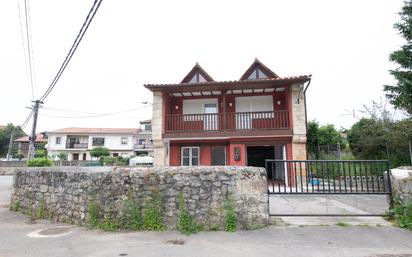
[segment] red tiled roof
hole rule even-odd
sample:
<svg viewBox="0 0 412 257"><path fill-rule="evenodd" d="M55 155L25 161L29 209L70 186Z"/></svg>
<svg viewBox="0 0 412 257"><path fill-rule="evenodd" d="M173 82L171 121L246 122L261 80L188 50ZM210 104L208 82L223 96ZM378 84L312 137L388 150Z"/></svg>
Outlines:
<svg viewBox="0 0 412 257"><path fill-rule="evenodd" d="M64 133L83 134L136 134L137 132L137 128L87 128L69 127L71 128L67 128L51 131L48 132L51 133Z"/></svg>
<svg viewBox="0 0 412 257"><path fill-rule="evenodd" d="M36 135L36 139L35 142L47 142L48 140L49 139L45 138L43 133L40 133ZM23 136L25 137L21 137L12 141L16 142L29 142L29 137L27 136Z"/></svg>
<svg viewBox="0 0 412 257"><path fill-rule="evenodd" d="M157 91L159 89L171 88L176 87L176 88L191 87L197 87L204 86L202 87L213 86L217 86L240 85L255 85L267 83L287 84L288 83L298 83L298 82L302 83L306 82L310 80L312 75L301 75L299 76L294 76L279 78L281 77L273 78L268 78L252 80L244 80L222 81L202 82L191 84L184 83L174 84L145 84L144 86L149 89L153 91Z"/></svg>

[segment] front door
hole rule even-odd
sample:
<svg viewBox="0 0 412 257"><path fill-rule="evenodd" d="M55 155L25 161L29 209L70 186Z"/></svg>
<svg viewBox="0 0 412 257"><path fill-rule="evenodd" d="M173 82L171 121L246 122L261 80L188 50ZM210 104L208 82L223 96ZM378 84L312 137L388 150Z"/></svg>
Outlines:
<svg viewBox="0 0 412 257"><path fill-rule="evenodd" d="M85 153L83 153L83 160L85 161L87 157L87 154Z"/></svg>
<svg viewBox="0 0 412 257"><path fill-rule="evenodd" d="M79 160L79 153L73 153L72 156L72 160L77 161Z"/></svg>
<svg viewBox="0 0 412 257"><path fill-rule="evenodd" d="M223 146L214 146L216 147L212 147L212 165L215 166L222 165L226 165L226 148Z"/></svg>
<svg viewBox="0 0 412 257"><path fill-rule="evenodd" d="M208 104L204 104L204 130L217 130L218 125L217 124L218 121L217 116L217 112L218 112L216 103L206 103Z"/></svg>

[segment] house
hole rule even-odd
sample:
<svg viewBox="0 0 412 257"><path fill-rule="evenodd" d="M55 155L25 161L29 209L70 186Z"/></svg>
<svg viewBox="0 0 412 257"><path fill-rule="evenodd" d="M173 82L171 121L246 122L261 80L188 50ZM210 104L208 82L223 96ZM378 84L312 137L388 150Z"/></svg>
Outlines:
<svg viewBox="0 0 412 257"><path fill-rule="evenodd" d="M135 145L135 154L138 155L142 155L142 154L151 156L153 157L154 155L153 150L154 152L152 141L152 129L151 120L145 120L139 122L140 126L139 125L139 130L136 136Z"/></svg>
<svg viewBox="0 0 412 257"><path fill-rule="evenodd" d="M134 155L134 140L137 130L136 128L80 128L73 127L57 130L47 132L49 134L47 148L49 157L54 157L63 152L66 154L68 160L92 160L92 158L89 151L96 147L104 147L109 149L112 157L122 156L125 157Z"/></svg>
<svg viewBox="0 0 412 257"><path fill-rule="evenodd" d="M146 88L153 92L152 138L155 156L154 164L175 166L184 165L244 165L265 167L265 159L288 159L305 160L307 155L306 150L306 115L305 92L311 80L311 75L287 77L280 77L262 63L257 58L238 80L230 81L216 81L197 63L179 84L145 84Z"/></svg>
<svg viewBox="0 0 412 257"><path fill-rule="evenodd" d="M24 136L13 140L12 150L12 154L13 156L22 155L24 159L28 158L29 147L30 143L29 136ZM48 141L48 137L47 132L41 132L36 135L36 137L34 145L35 150L40 150L45 149L45 147Z"/></svg>

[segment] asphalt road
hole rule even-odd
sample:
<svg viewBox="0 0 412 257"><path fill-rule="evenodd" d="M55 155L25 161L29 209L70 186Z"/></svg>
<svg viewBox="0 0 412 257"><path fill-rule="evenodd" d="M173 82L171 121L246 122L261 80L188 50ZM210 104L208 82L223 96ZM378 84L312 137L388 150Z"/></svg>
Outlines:
<svg viewBox="0 0 412 257"><path fill-rule="evenodd" d="M203 232L188 237L175 232L122 232L110 233L79 227L69 227L63 224L51 224L44 221L38 221L33 224L26 216L8 211L8 201L11 191L11 177L0 176L0 257L28 256L32 257L107 256L160 256L233 257L268 256L297 257L301 256L356 257L392 257L397 256L412 257L412 232L388 226L379 227L375 226L349 226L345 227L335 226L271 226L264 229L252 231L242 231L234 233L218 232Z"/></svg>

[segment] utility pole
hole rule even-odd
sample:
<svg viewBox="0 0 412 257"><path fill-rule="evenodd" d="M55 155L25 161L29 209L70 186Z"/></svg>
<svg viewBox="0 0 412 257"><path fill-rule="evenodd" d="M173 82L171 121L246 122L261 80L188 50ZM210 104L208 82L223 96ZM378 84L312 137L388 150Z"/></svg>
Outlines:
<svg viewBox="0 0 412 257"><path fill-rule="evenodd" d="M38 111L41 103L42 104L44 103L39 100L35 100L37 101L32 101L34 102L33 111L33 124L32 128L31 135L29 138L30 142L29 149L28 158L30 159L34 158L35 150L36 131L37 121L38 115Z"/></svg>

